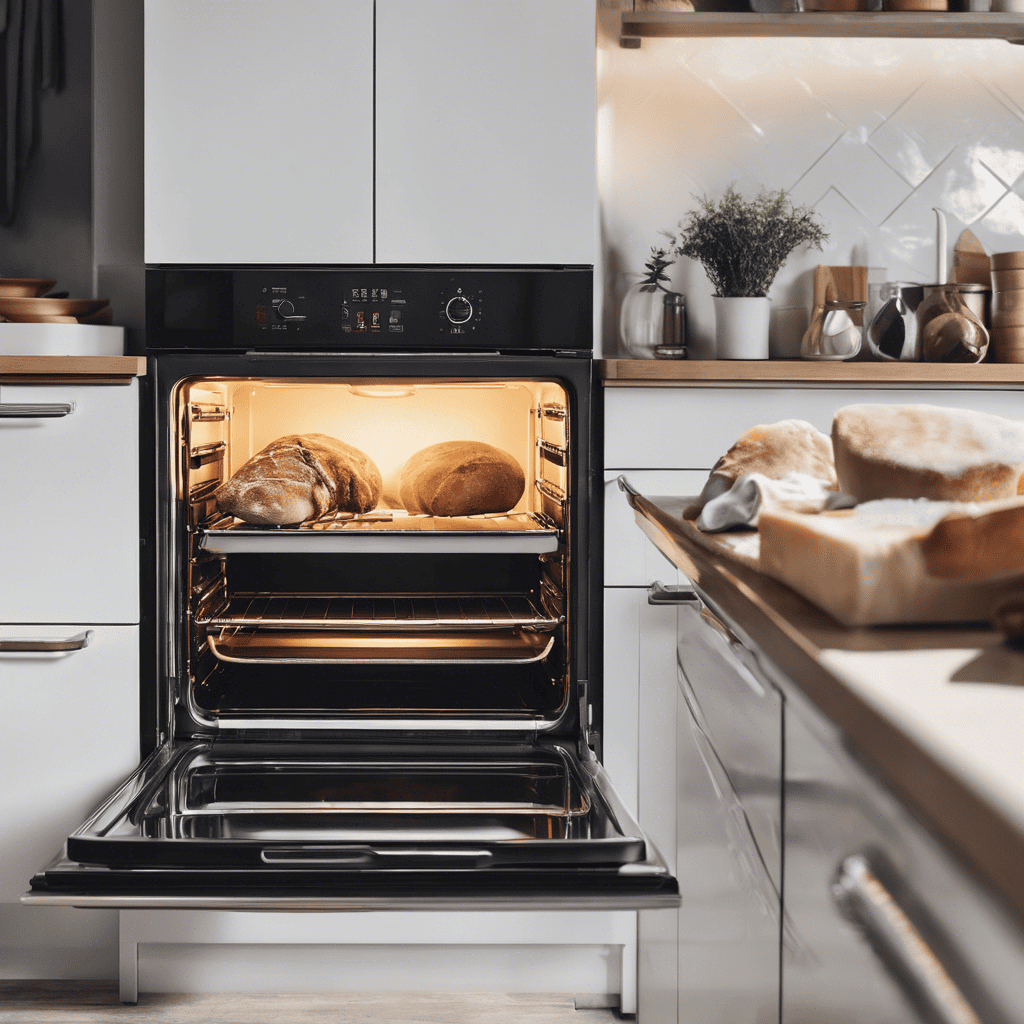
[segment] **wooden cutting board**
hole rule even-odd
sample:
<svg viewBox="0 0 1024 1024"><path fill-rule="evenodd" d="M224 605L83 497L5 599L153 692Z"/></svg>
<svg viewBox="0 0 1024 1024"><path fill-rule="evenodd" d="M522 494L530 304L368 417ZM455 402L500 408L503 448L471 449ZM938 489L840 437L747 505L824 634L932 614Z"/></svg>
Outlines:
<svg viewBox="0 0 1024 1024"><path fill-rule="evenodd" d="M969 229L965 229L959 237L954 248L954 260L950 277L950 281L958 283L972 283L991 287L991 261L982 244Z"/></svg>

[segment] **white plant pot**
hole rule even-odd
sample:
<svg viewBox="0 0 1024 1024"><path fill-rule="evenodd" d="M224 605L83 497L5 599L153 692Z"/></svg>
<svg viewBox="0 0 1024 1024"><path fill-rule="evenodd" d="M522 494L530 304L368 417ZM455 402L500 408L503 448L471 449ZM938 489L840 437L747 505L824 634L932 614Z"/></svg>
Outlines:
<svg viewBox="0 0 1024 1024"><path fill-rule="evenodd" d="M766 297L715 297L714 302L716 325L716 346L718 359L757 360L769 358L769 326L770 300Z"/></svg>

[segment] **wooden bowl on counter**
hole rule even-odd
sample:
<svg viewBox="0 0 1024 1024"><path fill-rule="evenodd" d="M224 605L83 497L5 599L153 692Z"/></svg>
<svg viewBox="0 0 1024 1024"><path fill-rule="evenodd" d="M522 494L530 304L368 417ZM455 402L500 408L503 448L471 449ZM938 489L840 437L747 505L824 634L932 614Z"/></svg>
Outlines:
<svg viewBox="0 0 1024 1024"><path fill-rule="evenodd" d="M993 270L1024 269L1024 251L1012 251L1010 252L998 253L991 255L991 265Z"/></svg>
<svg viewBox="0 0 1024 1024"><path fill-rule="evenodd" d="M56 281L47 279L34 279L0 278L0 297L36 297L45 295L56 283Z"/></svg>
<svg viewBox="0 0 1024 1024"><path fill-rule="evenodd" d="M64 299L29 297L0 297L0 317L18 322L38 322L40 317L49 317L58 316L78 319L95 315L109 305L109 299Z"/></svg>

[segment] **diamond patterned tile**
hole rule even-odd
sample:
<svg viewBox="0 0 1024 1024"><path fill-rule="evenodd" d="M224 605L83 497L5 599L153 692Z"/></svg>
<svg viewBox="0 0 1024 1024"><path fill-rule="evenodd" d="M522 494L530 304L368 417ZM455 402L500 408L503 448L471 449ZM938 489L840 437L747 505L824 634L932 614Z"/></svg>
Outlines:
<svg viewBox="0 0 1024 1024"><path fill-rule="evenodd" d="M893 117L885 122L871 135L868 144L887 164L912 186L918 187L951 152L940 145L934 145L915 128L903 129Z"/></svg>
<svg viewBox="0 0 1024 1024"><path fill-rule="evenodd" d="M994 165L990 168L996 175L1017 177L1021 171L1014 171L1024 157L1024 121L1005 103L996 98L991 89L976 79L964 76L954 77L937 75L925 83L893 116L892 121L911 137L921 140L923 151L930 154L947 153L955 147L967 143L991 148Z"/></svg>
<svg viewBox="0 0 1024 1024"><path fill-rule="evenodd" d="M972 228L988 252L1010 251L1016 249L1024 249L1024 196L1017 191L1010 191ZM1020 188L1024 192L1024 183Z"/></svg>
<svg viewBox="0 0 1024 1024"><path fill-rule="evenodd" d="M951 266L953 244L963 227L972 226L1006 193L1005 187L964 148L958 148L882 225L881 237L887 250L905 263L918 266L933 280L935 264L936 218L932 207L944 209L948 216L948 244L947 265Z"/></svg>
<svg viewBox="0 0 1024 1024"><path fill-rule="evenodd" d="M807 172L792 189L792 195L800 202L814 205L831 189L835 189L866 218L873 224L878 224L890 213L894 206L911 194L912 188L855 133L845 133Z"/></svg>

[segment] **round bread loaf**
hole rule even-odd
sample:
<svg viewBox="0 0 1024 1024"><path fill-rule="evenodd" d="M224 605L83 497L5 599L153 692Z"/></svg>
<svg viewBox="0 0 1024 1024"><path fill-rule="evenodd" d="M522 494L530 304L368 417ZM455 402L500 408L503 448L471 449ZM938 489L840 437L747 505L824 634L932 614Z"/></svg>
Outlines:
<svg viewBox="0 0 1024 1024"><path fill-rule="evenodd" d="M461 516L492 512L506 512L513 508L523 495L525 488L525 475L519 463L509 454L493 446L478 441L450 441L429 446L410 457L402 467L400 479L400 495L403 509L411 513L424 513L436 516Z"/></svg>
<svg viewBox="0 0 1024 1024"><path fill-rule="evenodd" d="M312 433L280 437L251 458L225 483L214 492L213 496L221 512L257 525L286 525L298 523L335 511L362 513L375 508L383 491L381 475L375 463L362 451L327 435Z"/></svg>
<svg viewBox="0 0 1024 1024"><path fill-rule="evenodd" d="M728 491L741 476L759 474L772 480L780 480L794 473L803 474L821 482L826 489L834 491L838 488L831 440L806 420L785 420L772 424L754 426L744 433L728 451L718 459L700 495L683 513L685 519L696 519L709 501Z"/></svg>
<svg viewBox="0 0 1024 1024"><path fill-rule="evenodd" d="M835 414L832 433L836 467L841 489L861 501L885 498L924 498L932 500L973 502L1011 498L1024 491L1020 483L1024 469L1024 423L974 411L919 405L861 405L846 406Z"/></svg>

